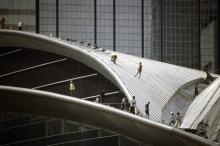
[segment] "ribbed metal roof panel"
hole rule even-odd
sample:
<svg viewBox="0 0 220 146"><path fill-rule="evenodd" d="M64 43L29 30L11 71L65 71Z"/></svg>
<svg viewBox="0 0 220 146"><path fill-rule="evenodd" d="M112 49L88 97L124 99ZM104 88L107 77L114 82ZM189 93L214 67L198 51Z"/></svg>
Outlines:
<svg viewBox="0 0 220 146"><path fill-rule="evenodd" d="M188 82L202 77L205 78L205 73L201 71L196 70L178 66L142 58L121 53L110 51L105 51L90 49L91 55L99 59L115 72L115 73L121 80L124 84L131 96L136 96L137 106L138 110L144 115L144 107L147 102L151 102L150 107L150 119L154 121L161 121L161 113L163 108L167 103L174 93L183 85ZM140 78L133 76L136 74L139 62L142 62L143 68L142 74ZM111 57L113 54L118 56L117 60L115 65L111 60ZM88 48L82 47L84 51L88 51Z"/></svg>
<svg viewBox="0 0 220 146"><path fill-rule="evenodd" d="M217 114L210 110L217 104L217 101L219 101L220 95L220 78L218 78L202 92L199 94L190 106L185 114L183 121L181 125L181 129L182 128L196 129L199 122L203 120L208 113L211 112L213 112L209 114L211 115ZM219 122L217 122L212 125L208 125L214 127L218 127ZM219 118L214 116L213 118ZM218 109L217 107L218 111L219 112L219 108ZM218 116L219 114L220 113L217 113ZM216 119L218 120L220 119Z"/></svg>
<svg viewBox="0 0 220 146"><path fill-rule="evenodd" d="M183 85L188 82L205 76L204 72L196 70L178 66L151 60L138 57L116 52L110 51L103 51L98 49L94 49L83 46L76 43L72 43L60 40L55 38L49 37L42 35L23 32L1 30L0 32L3 39L0 39L0 44L8 46L12 44L22 47L28 46L37 49L44 47L45 51L60 53L61 54L68 57L74 58L83 63L90 65L101 73L113 82L123 92L130 100L133 95L136 96L138 110L144 115L144 106L148 101L151 102L150 107L150 119L154 121L161 121L161 116L162 110L174 93ZM142 62L143 66L142 74L140 79L134 76L136 74L139 62ZM117 62L115 65L111 60L111 56L114 54L118 56ZM88 61L91 61L94 60L94 63ZM50 46L46 48L45 45ZM52 51L51 46L54 47ZM106 70L103 73L102 70ZM65 53L63 51L66 49Z"/></svg>

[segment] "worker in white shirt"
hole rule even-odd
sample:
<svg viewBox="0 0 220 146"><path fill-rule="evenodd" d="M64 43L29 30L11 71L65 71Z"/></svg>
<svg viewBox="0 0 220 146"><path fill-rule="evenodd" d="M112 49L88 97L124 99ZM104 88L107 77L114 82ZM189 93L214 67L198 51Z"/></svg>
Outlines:
<svg viewBox="0 0 220 146"><path fill-rule="evenodd" d="M17 23L18 29L19 30L21 31L23 26L23 22L19 22Z"/></svg>
<svg viewBox="0 0 220 146"><path fill-rule="evenodd" d="M73 95L75 89L75 86L71 80L70 82L70 89L69 87L70 91L70 96L74 96Z"/></svg>
<svg viewBox="0 0 220 146"><path fill-rule="evenodd" d="M176 118L173 112L171 112L170 123L169 121L169 126L173 126L175 124L175 120Z"/></svg>
<svg viewBox="0 0 220 146"><path fill-rule="evenodd" d="M133 96L131 101L130 102L130 110L129 108L130 113L135 114L135 110L136 104L135 96Z"/></svg>

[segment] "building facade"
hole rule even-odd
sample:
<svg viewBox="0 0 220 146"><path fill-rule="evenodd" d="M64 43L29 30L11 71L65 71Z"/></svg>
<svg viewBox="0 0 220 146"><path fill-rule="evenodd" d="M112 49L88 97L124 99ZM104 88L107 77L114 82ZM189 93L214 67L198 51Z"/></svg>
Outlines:
<svg viewBox="0 0 220 146"><path fill-rule="evenodd" d="M135 1L129 0L96 0L92 1L88 0L75 1L65 0L61 1L51 0L46 1L42 0L39 0L39 32L47 35L51 33L56 36L66 39L68 37L74 37L84 41L93 43L101 47L121 52L143 57L162 61L192 68L201 69L208 64L209 64L210 71L214 71L218 68L216 63L217 53L217 0L147 0L139 0Z"/></svg>
<svg viewBox="0 0 220 146"><path fill-rule="evenodd" d="M1 21L4 16L5 20L5 28L10 29L17 29L17 23L19 22L23 22L24 26L23 29L27 31L34 32L36 31L36 5L35 0L20 0L22 1L16 0L0 0L0 19Z"/></svg>
<svg viewBox="0 0 220 146"><path fill-rule="evenodd" d="M217 28L218 24L218 0L135 0L137 1L129 0L77 0L73 1L69 0L8 0L1 0L0 13L0 18L5 17L8 28L16 29L17 22L24 21L24 30L33 31L47 35L51 35L65 39L69 37L76 38L81 41L89 42L100 47L125 53L170 63L187 67L198 69L202 69L206 66L210 71L217 72L219 67L218 46Z"/></svg>

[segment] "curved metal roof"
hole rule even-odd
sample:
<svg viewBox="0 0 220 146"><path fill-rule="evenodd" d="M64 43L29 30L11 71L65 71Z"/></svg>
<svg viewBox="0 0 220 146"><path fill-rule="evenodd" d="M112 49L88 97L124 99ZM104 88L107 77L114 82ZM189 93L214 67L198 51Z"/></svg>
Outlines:
<svg viewBox="0 0 220 146"><path fill-rule="evenodd" d="M137 140L141 141L147 144L158 146L162 146L166 145L173 146L193 146L197 145L202 146L214 146L217 145L207 140L192 134L170 127L148 120L144 118L133 115L114 108L91 102L58 94L28 89L14 87L0 86L0 110L12 111L38 114L43 115L62 118L91 125L97 127L108 129L125 135Z"/></svg>
<svg viewBox="0 0 220 146"><path fill-rule="evenodd" d="M137 107L142 115L144 115L144 105L149 101L151 102L150 107L150 119L156 121L161 121L161 116L162 110L172 96L180 87L188 82L205 76L204 72L187 68L151 60L141 58L121 53L110 51L103 51L79 45L79 44L64 41L54 38L42 35L31 33L19 31L7 30L0 30L0 46L9 46L29 48L58 54L66 56L74 59L87 65L91 67L97 71L102 74L116 85L127 97L129 100L135 94L137 102ZM139 62L142 62L143 68L142 75L140 79L138 77L134 77L134 74L136 74ZM117 62L115 65L111 60L111 55L114 54L118 56Z"/></svg>
<svg viewBox="0 0 220 146"><path fill-rule="evenodd" d="M204 119L204 118L213 106L219 99L220 87L220 78L218 78L210 85L199 94L190 106L185 114L181 127L184 128L196 129L199 122Z"/></svg>
<svg viewBox="0 0 220 146"><path fill-rule="evenodd" d="M182 128L196 129L200 121L203 121L209 125L207 131L209 138L211 139L212 136L214 136L215 132L220 129L220 120L219 122L220 116L219 114L220 110L219 106L220 100L220 78L219 76L216 80L203 91L199 94L190 106L185 114L181 127Z"/></svg>

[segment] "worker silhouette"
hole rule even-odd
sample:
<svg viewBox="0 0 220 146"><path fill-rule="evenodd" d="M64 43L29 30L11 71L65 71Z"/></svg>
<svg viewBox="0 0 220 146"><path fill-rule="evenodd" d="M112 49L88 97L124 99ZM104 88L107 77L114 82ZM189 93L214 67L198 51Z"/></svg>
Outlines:
<svg viewBox="0 0 220 146"><path fill-rule="evenodd" d="M69 88L70 92L70 96L73 96L75 88L75 86L73 82L74 81L70 81L70 85Z"/></svg>
<svg viewBox="0 0 220 146"><path fill-rule="evenodd" d="M113 63L116 64L117 55L112 55L111 57L111 61L115 62Z"/></svg>
<svg viewBox="0 0 220 146"><path fill-rule="evenodd" d="M198 91L198 84L196 84L195 87L194 96L192 97L194 97L198 96L199 92Z"/></svg>
<svg viewBox="0 0 220 146"><path fill-rule="evenodd" d="M145 117L149 119L149 110L150 102L148 102L145 106L145 115L146 113Z"/></svg>
<svg viewBox="0 0 220 146"><path fill-rule="evenodd" d="M135 76L139 75L139 79L140 78L142 71L142 63L140 61L137 73L133 76L137 77Z"/></svg>

